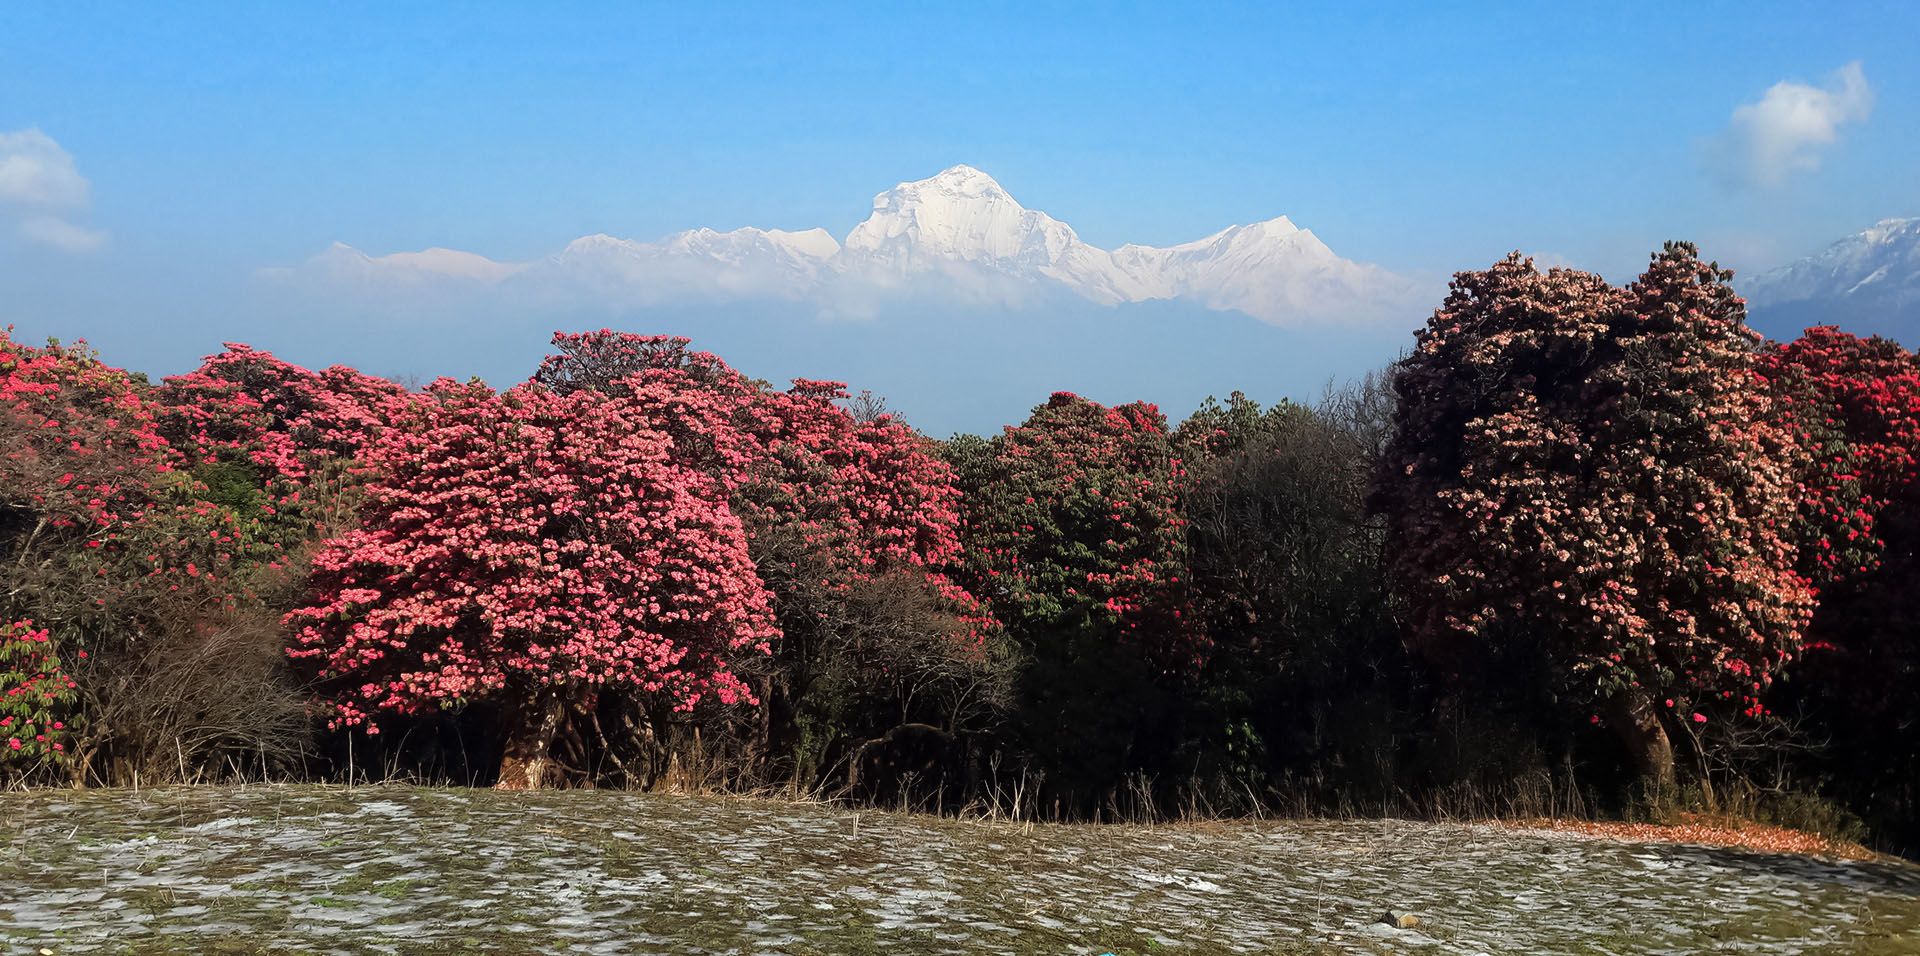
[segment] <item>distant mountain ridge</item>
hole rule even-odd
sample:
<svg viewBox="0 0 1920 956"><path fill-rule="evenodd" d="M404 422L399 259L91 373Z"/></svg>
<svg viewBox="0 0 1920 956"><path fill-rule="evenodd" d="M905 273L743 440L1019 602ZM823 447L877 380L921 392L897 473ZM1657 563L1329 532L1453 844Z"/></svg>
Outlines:
<svg viewBox="0 0 1920 956"><path fill-rule="evenodd" d="M1165 300L1191 301L1211 309L1238 311L1275 325L1354 321L1415 306L1409 316L1421 315L1421 284L1374 265L1346 260L1284 216L1223 230L1202 239L1165 248L1131 244L1109 251L1084 242L1068 224L1021 205L991 175L962 164L923 180L903 182L875 197L870 215L838 241L827 230L695 229L650 242L599 235L581 237L551 256L523 263L498 262L476 254L445 249L374 257L339 243L299 268L272 271L366 284L442 282L468 285L509 286L652 305L676 301L817 300L825 304L923 290L1013 298L1029 294L1064 294L1105 305Z"/></svg>
<svg viewBox="0 0 1920 956"><path fill-rule="evenodd" d="M1807 325L1833 324L1854 332L1888 335L1915 346L1920 335L1920 218L1891 218L1838 241L1821 252L1765 272L1739 284L1758 326L1777 337L1794 335Z"/></svg>

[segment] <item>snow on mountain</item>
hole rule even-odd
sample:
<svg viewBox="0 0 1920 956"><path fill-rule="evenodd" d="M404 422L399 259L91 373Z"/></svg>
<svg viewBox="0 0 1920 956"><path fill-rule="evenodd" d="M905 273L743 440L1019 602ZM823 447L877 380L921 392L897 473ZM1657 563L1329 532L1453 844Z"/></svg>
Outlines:
<svg viewBox="0 0 1920 956"><path fill-rule="evenodd" d="M1749 298L1758 302L1773 303L1813 299L1878 298L1888 296L1920 297L1920 218L1897 219L1889 218L1864 231L1842 239L1820 253L1761 274L1752 281Z"/></svg>
<svg viewBox="0 0 1920 956"><path fill-rule="evenodd" d="M1884 219L1872 227L1834 243L1822 252L1760 274L1741 285L1758 323L1777 336L1797 333L1800 327L1816 324L1838 324L1851 329L1910 339L1920 330L1920 218Z"/></svg>
<svg viewBox="0 0 1920 956"><path fill-rule="evenodd" d="M1127 244L1112 254L1117 265L1142 289L1141 298L1194 299L1214 309L1241 311L1267 322L1284 322L1288 317L1327 311L1345 305L1356 305L1389 293L1406 283L1382 268L1340 258L1309 230L1301 229L1283 216L1251 225L1230 227L1203 239L1164 248Z"/></svg>
<svg viewBox="0 0 1920 956"><path fill-rule="evenodd" d="M818 228L796 232L745 227L728 232L702 228L676 234L658 244L666 254L709 258L724 262L743 262L761 258L773 258L802 269L810 269L839 252L841 246L826 230Z"/></svg>
<svg viewBox="0 0 1920 956"><path fill-rule="evenodd" d="M883 272L904 275L946 268L955 263L965 263L1020 277L1043 277L1060 283L1084 297L1109 304L1137 299L1107 252L1083 242L1071 227L1039 211L1025 209L988 174L961 164L928 179L901 184L875 197L871 216L852 230L845 242L842 266L850 270L877 266Z"/></svg>
<svg viewBox="0 0 1920 956"><path fill-rule="evenodd" d="M1341 258L1310 232L1282 217L1227 229L1197 241L1161 248L1130 244L1110 252L1087 243L1067 224L1019 204L991 175L961 164L924 180L902 183L874 197L871 214L839 243L823 228L794 232L745 228L720 233L703 227L648 243L598 234L575 240L559 253L526 264L499 263L473 254L440 249L373 257L340 244L308 264L364 284L384 273L403 281L420 275L477 284L507 283L515 287L634 304L687 300L734 301L764 298L833 302L867 295L875 288L946 295L970 289L1052 289L1107 305L1167 299L1194 301L1212 309L1240 311L1276 325L1363 318L1399 304L1413 284L1387 270Z"/></svg>

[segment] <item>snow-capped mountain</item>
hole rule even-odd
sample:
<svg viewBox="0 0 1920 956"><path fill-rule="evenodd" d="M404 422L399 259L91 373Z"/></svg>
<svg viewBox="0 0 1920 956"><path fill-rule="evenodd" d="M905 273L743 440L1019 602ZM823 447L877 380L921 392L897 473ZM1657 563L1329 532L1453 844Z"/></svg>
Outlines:
<svg viewBox="0 0 1920 956"><path fill-rule="evenodd" d="M1849 329L1910 338L1920 331L1920 218L1885 219L1870 228L1843 239L1817 254L1758 275L1742 286L1756 321L1773 334L1792 334L1808 324L1838 324Z"/></svg>
<svg viewBox="0 0 1920 956"><path fill-rule="evenodd" d="M961 164L924 180L902 183L876 196L869 216L838 242L826 230L696 229L649 243L600 235L579 238L554 255L528 263L499 263L474 254L441 249L374 257L340 244L295 272L350 270L361 283L387 269L396 281L435 276L454 282L500 284L629 304L762 299L815 300L826 304L871 296L876 289L943 296L983 289L993 295L1049 290L1108 305L1166 299L1191 301L1216 310L1236 310L1277 325L1368 318L1401 306L1416 284L1384 269L1341 258L1312 234L1282 216L1167 248L1129 244L1111 252L1087 243L1066 223L1022 206L991 175Z"/></svg>
<svg viewBox="0 0 1920 956"><path fill-rule="evenodd" d="M961 164L925 180L901 184L875 197L872 214L850 232L844 245L842 267L853 270L878 268L881 272L902 275L946 269L961 263L1017 277L1042 277L1059 283L1087 299L1110 304L1138 299L1107 252L1083 242L1071 227L1040 211L1025 209L988 174Z"/></svg>
<svg viewBox="0 0 1920 956"><path fill-rule="evenodd" d="M1407 283L1382 268L1342 259L1308 230L1297 227L1285 216L1250 225L1231 227L1199 240L1164 248L1127 244L1114 252L1114 261L1142 290L1136 298L1192 298L1214 309L1241 311L1268 321L1279 321L1289 315L1313 313L1339 303L1356 304L1371 296L1388 294Z"/></svg>

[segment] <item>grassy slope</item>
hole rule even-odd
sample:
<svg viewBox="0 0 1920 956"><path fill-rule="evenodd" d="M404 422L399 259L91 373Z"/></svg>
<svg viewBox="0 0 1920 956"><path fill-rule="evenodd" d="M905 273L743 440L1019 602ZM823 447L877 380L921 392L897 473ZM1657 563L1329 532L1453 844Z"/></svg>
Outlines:
<svg viewBox="0 0 1920 956"><path fill-rule="evenodd" d="M480 791L308 787L0 793L0 946L70 953L465 952L1105 953L1692 952L1738 947L1778 951L1920 953L1920 870L1901 863L1828 860L1679 845L1625 843L1514 828L1387 821L1236 823L1162 827L1018 825L851 811L809 804L586 792L510 796ZM1420 913L1420 927L1392 930L1378 922L1385 911Z"/></svg>

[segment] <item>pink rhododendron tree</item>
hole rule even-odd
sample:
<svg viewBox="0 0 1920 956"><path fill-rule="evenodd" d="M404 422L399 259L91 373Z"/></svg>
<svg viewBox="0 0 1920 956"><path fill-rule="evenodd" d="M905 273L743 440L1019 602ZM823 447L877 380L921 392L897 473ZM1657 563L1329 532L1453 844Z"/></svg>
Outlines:
<svg viewBox="0 0 1920 956"><path fill-rule="evenodd" d="M401 386L339 365L316 373L243 344L228 343L226 351L209 357L194 372L169 378L155 394L164 407L160 428L197 476L209 485L210 497L254 516L280 533L278 544L289 547L341 523L351 512L350 490L361 476L358 456L415 399Z"/></svg>
<svg viewBox="0 0 1920 956"><path fill-rule="evenodd" d="M1815 327L1790 343L1770 345L1761 360L1784 421L1812 451L1800 478L1802 567L1822 585L1821 600L1810 627L1807 652L1778 696L1783 707L1802 720L1809 737L1823 741L1827 769L1862 809L1883 821L1911 819L1920 773L1920 732L1910 717L1920 708L1920 616L1912 599L1920 584L1920 358L1891 340L1855 337L1832 327Z"/></svg>
<svg viewBox="0 0 1920 956"><path fill-rule="evenodd" d="M142 519L150 510L152 485L174 469L176 457L156 428L156 407L142 396L125 372L103 365L84 345L35 348L13 341L9 331L0 331L0 468L0 507L31 515L37 531L78 531L97 549L109 546L121 529Z"/></svg>
<svg viewBox="0 0 1920 956"><path fill-rule="evenodd" d="M499 395L481 386L440 381L422 402L361 453L372 470L361 527L329 543L314 561L315 601L290 615L295 657L310 662L333 690L336 724L371 726L381 712L406 713L482 700L497 702L509 713L501 786L538 788L549 780L551 747L564 721L590 715L599 694L643 695L688 708L709 694L726 701L751 699L731 663L740 652L765 654L777 635L767 597L747 553L745 533L715 478L687 465L645 402L628 395L527 386Z"/></svg>
<svg viewBox="0 0 1920 956"><path fill-rule="evenodd" d="M630 399L673 440L683 461L707 474L744 526L758 573L771 592L784 639L755 684L776 712L758 727L760 753L786 748L804 775L847 737L866 733L844 725L863 722L900 723L921 707L944 715L947 732L971 704L942 697L943 689L976 686L971 670L986 664L985 640L994 622L947 574L959 559L959 494L952 471L929 441L890 415L857 420L845 407L848 395L841 383L798 380L778 391L737 372L712 354L690 350L688 339L604 331L554 336L555 353L542 363L533 383L564 394L588 390ZM861 688L831 703L826 685ZM892 697L896 715L886 719L871 706ZM781 724L810 723L807 733Z"/></svg>
<svg viewBox="0 0 1920 956"><path fill-rule="evenodd" d="M793 542L820 561L829 587L842 587L859 578L904 569L919 569L963 605L972 600L944 579L944 573L960 556L958 494L950 467L936 455L933 444L890 415L859 422L840 404L848 396L842 383L796 380L787 391L776 391L733 370L713 354L691 351L685 338L604 331L554 336L557 353L545 359L533 382L562 394L587 390L629 398L673 440L683 461L711 475L756 540Z"/></svg>
<svg viewBox="0 0 1920 956"><path fill-rule="evenodd" d="M1477 643L1539 642L1566 686L1591 700L1617 732L1646 779L1671 780L1674 764L1670 732L1713 715L1756 713L1775 672L1797 654L1814 599L1791 540L1800 450L1789 431L1775 426L1755 366L1758 337L1745 326L1743 304L1727 285L1731 274L1700 261L1690 244L1670 244L1635 283L1616 289L1595 275L1557 268L1543 275L1516 254L1482 272L1461 273L1398 371L1396 433L1382 466L1378 505L1390 524L1386 553L1422 645L1457 666Z"/></svg>

